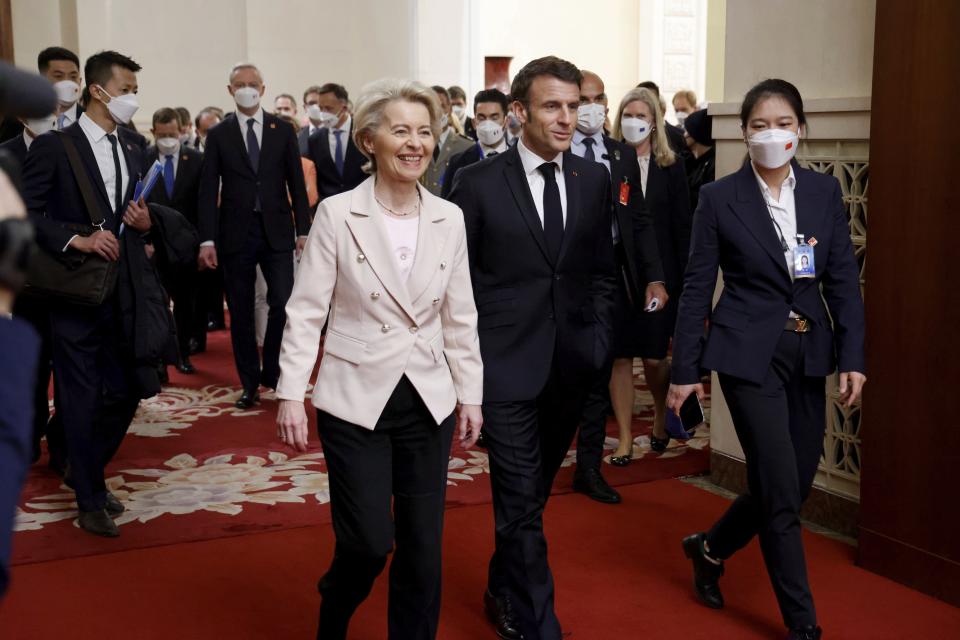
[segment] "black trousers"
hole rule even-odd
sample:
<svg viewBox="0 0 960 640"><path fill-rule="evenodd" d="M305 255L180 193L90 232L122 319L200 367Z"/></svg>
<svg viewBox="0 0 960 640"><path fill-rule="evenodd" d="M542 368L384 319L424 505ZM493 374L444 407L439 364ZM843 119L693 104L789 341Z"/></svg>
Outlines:
<svg viewBox="0 0 960 640"><path fill-rule="evenodd" d="M32 438L34 458L39 456L41 439L46 435L51 466L62 470L66 463L66 443L60 416L57 412L51 417L49 409L49 385L52 371L50 310L47 303L27 297L19 297L15 303L14 315L27 321L39 335L41 342L41 348L38 362L36 383L33 388L33 421ZM54 380L56 407L56 381Z"/></svg>
<svg viewBox="0 0 960 640"><path fill-rule="evenodd" d="M59 305L51 310L51 340L54 375L58 389L57 405L66 438L70 478L75 490L79 509L85 512L105 507L106 490L103 471L118 449L135 414L139 401L130 384L133 379L132 364L124 353L116 336L122 335L114 297L98 307Z"/></svg>
<svg viewBox="0 0 960 640"><path fill-rule="evenodd" d="M197 314L194 337L198 340L198 345L201 350L206 350L206 337L208 322L212 321L221 326L225 326L224 307L224 282L222 265L213 270L202 270L197 274L199 291L198 295Z"/></svg>
<svg viewBox="0 0 960 640"><path fill-rule="evenodd" d="M249 225L249 233L245 246L238 252L222 256L224 281L231 318L230 327L234 358L243 389L253 393L261 383L265 387L276 388L279 376L279 358L282 335L286 319L285 306L292 291L294 271L292 250L275 251L269 247L262 225L262 218L257 214L258 219ZM259 265L268 286L267 300L269 308L266 332L261 357L257 345L255 327L255 290L257 265Z"/></svg>
<svg viewBox="0 0 960 640"><path fill-rule="evenodd" d="M168 274L164 274L164 284L174 304L173 315L177 333L178 353L181 362L189 357L189 344L191 339L199 340L198 336L202 334L205 342L206 324L205 316L199 320L198 308L200 304L200 283L197 270L193 269L178 269ZM199 325L200 320L203 324Z"/></svg>
<svg viewBox="0 0 960 640"><path fill-rule="evenodd" d="M611 409L611 401L609 391L609 385L612 369L612 360L595 382L590 390L583 408L581 421L577 436L576 460L577 474L592 469L599 470L601 465L606 434L607 416Z"/></svg>
<svg viewBox="0 0 960 640"><path fill-rule="evenodd" d="M453 415L438 426L407 377L401 378L372 432L318 410L318 429L328 467L332 518L336 544L332 565L317 585L322 596L317 639L324 640L345 639L350 618L369 592L396 544L389 577L388 639L432 640L436 636L440 611L443 514L448 463L454 427Z"/></svg>
<svg viewBox="0 0 960 640"><path fill-rule="evenodd" d="M560 624L554 611L554 583L547 557L547 545L543 529L543 514L553 481L569 449L582 412L587 390L572 387L563 382L560 372L554 368L544 388L535 399L511 402L485 402L483 406L484 431L490 465L495 525L495 551L489 563L488 587L494 595L510 595L520 620L520 628L525 640L558 640L561 636Z"/></svg>
<svg viewBox="0 0 960 640"><path fill-rule="evenodd" d="M737 435L744 450L748 474L748 492L739 497L706 535L711 553L725 560L758 535L765 562L785 624L791 628L816 624L816 614L808 581L801 535L800 508L810 491L822 452L825 427L825 378L804 376L803 370L805 339L803 335L785 331L779 341L766 378L761 385L723 374L719 376L720 385L730 410Z"/></svg>

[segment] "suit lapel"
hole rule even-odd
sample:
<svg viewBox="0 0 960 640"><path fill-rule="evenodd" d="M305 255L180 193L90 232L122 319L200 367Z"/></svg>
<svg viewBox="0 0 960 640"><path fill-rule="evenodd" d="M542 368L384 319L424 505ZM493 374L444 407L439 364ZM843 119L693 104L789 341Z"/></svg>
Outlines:
<svg viewBox="0 0 960 640"><path fill-rule="evenodd" d="M400 277L394 262L394 253L389 241L386 228L382 218L382 213L377 209L373 195L374 179L370 178L354 191L351 200L351 213L346 222L363 254L363 258L378 277L389 294L414 322L416 320L407 287ZM422 228L418 233L418 242L424 237Z"/></svg>
<svg viewBox="0 0 960 640"><path fill-rule="evenodd" d="M422 203L415 260L406 285L412 303L416 303L426 290L437 269L437 264L443 254L443 249L450 235L451 225L442 224L446 217L436 205L437 197L418 184Z"/></svg>
<svg viewBox="0 0 960 640"><path fill-rule="evenodd" d="M118 141L123 147L123 156L127 169L128 181L127 188L125 192L118 211L118 215L126 209L126 203L132 199L137 182L142 178L139 158L140 148L128 140L124 140L124 137L118 133ZM137 154L138 158L134 159L134 154Z"/></svg>
<svg viewBox="0 0 960 640"><path fill-rule="evenodd" d="M794 160L794 173L796 180L794 192L796 215L797 233L804 235L804 242L808 243L825 227L823 221L828 209L824 193L811 190L811 181L805 179L804 171ZM828 243L816 243L814 247L814 263L817 273L821 273L825 266L827 257L824 253ZM802 278L795 280L795 285L804 286L817 283L817 279Z"/></svg>
<svg viewBox="0 0 960 640"><path fill-rule="evenodd" d="M734 212L776 264L778 269L787 280L791 279L785 263L783 251L778 237L773 225L769 211L766 205L752 169L748 160L739 171L736 178L737 202L732 205Z"/></svg>
<svg viewBox="0 0 960 640"><path fill-rule="evenodd" d="M568 248L574 239L581 216L580 179L578 172L570 166L571 152L565 152L564 157L563 170L565 183L566 201L566 218L563 237L558 258L558 265L562 262Z"/></svg>
<svg viewBox="0 0 960 640"><path fill-rule="evenodd" d="M514 146L509 152L504 169L504 175L524 221L527 225L545 259L552 264L546 245L543 225L537 212L518 151Z"/></svg>
<svg viewBox="0 0 960 640"><path fill-rule="evenodd" d="M318 139L320 158L320 162L327 166L328 173L331 169L335 175L337 173L334 159L330 152L329 137L329 129L325 127L318 130Z"/></svg>
<svg viewBox="0 0 960 640"><path fill-rule="evenodd" d="M193 162L190 155L181 151L175 174L175 179L173 193L170 200L175 201L184 188L184 184L187 180L187 176L191 171Z"/></svg>
<svg viewBox="0 0 960 640"><path fill-rule="evenodd" d="M100 171L92 149L87 138L79 124L75 123L68 128L67 132L73 137L75 145L86 169L88 177L93 184L94 188L100 196L101 200L101 204L107 212L113 212L113 208L110 204L111 200L107 195L102 176Z"/></svg>

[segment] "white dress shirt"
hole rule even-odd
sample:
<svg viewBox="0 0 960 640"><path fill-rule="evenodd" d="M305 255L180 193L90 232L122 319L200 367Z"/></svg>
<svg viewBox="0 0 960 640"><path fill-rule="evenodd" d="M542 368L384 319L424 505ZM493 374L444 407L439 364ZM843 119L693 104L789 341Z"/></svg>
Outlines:
<svg viewBox="0 0 960 640"><path fill-rule="evenodd" d="M602 130L590 136L584 134L578 130L575 130L573 136L571 147L571 151L580 157L585 157L587 146L583 141L586 137L594 140L593 149L595 157L595 161L604 165L607 169L609 174L611 170L606 147L604 143Z"/></svg>
<svg viewBox="0 0 960 640"><path fill-rule="evenodd" d="M332 127L328 129L328 135L330 154L331 158L336 159L336 138L335 131L340 131L344 132L340 135L343 156L345 160L350 131L350 128L352 124L352 119L349 115L341 127Z"/></svg>
<svg viewBox="0 0 960 640"><path fill-rule="evenodd" d="M480 143L480 148L482 159L487 157L491 154L497 154L505 152L509 148L506 141L506 136L504 136L499 143L499 144L493 147L488 147Z"/></svg>
<svg viewBox="0 0 960 640"><path fill-rule="evenodd" d="M85 113L80 116L78 122L89 142L94 154L109 201L115 208L126 209L119 203L115 202L115 187L117 179L113 156L112 145L108 139L108 133L104 130ZM120 162L121 198L126 194L130 177L128 173L124 152L124 145L119 139L116 127L110 135L117 138L117 148Z"/></svg>
<svg viewBox="0 0 960 640"><path fill-rule="evenodd" d="M521 138L517 145L520 158L535 205L542 225L544 221L544 211L543 204L545 184L545 180L538 168L547 161L528 149ZM560 195L564 227L567 219L567 201L563 168L563 154L559 153L550 161L556 164L555 173Z"/></svg>
<svg viewBox="0 0 960 640"><path fill-rule="evenodd" d="M792 165L788 175L781 185L778 201L773 198L770 187L763 180L751 161L751 166L754 172L770 216L775 223L771 222L778 237L778 245L781 234L788 248L784 253L784 257L790 277L794 278L794 269L793 250L798 244L797 235L796 211L794 193L796 181Z"/></svg>
<svg viewBox="0 0 960 640"><path fill-rule="evenodd" d="M75 103L57 117L58 128L64 129L71 125L79 119L77 113L79 104ZM62 118L62 127L60 124Z"/></svg>
<svg viewBox="0 0 960 640"><path fill-rule="evenodd" d="M262 151L263 129L263 110L261 107L254 115L248 116L237 110L236 113L237 121L240 128L243 141L248 152L247 142L248 120L253 117L254 121L253 130L259 147Z"/></svg>
<svg viewBox="0 0 960 640"><path fill-rule="evenodd" d="M638 156L638 160L641 176L641 187L644 195L646 195L649 171L652 154L652 152L644 156Z"/></svg>
<svg viewBox="0 0 960 640"><path fill-rule="evenodd" d="M26 128L22 133L22 137L25 144L27 150L29 151L31 145L34 139L34 137L27 133Z"/></svg>

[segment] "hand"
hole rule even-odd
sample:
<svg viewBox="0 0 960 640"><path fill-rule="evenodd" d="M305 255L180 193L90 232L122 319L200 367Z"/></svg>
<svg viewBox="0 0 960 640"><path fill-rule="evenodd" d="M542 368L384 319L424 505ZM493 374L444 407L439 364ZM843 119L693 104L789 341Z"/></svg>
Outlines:
<svg viewBox="0 0 960 640"><path fill-rule="evenodd" d="M298 236L296 240L295 251L295 258L299 261L301 257L307 241L307 236Z"/></svg>
<svg viewBox="0 0 960 640"><path fill-rule="evenodd" d="M461 448L465 449L473 446L479 437L483 422L481 407L480 405L474 405L464 404L459 406L458 411L458 419L459 441Z"/></svg>
<svg viewBox="0 0 960 640"><path fill-rule="evenodd" d="M692 384L682 385L670 384L667 397L666 404L667 408L673 411L679 418L679 413L682 406L692 392L695 392L701 403L704 399L705 393L702 383Z"/></svg>
<svg viewBox="0 0 960 640"><path fill-rule="evenodd" d="M663 310L667 303L669 297L663 284L655 282L656 283L649 283L646 288L644 308L648 307L654 298L658 299L659 303L657 308L654 312Z"/></svg>
<svg viewBox="0 0 960 640"><path fill-rule="evenodd" d="M84 253L95 253L109 261L118 261L120 254L120 246L118 240L111 231L101 230L89 236L77 236L70 241L69 246Z"/></svg>
<svg viewBox="0 0 960 640"><path fill-rule="evenodd" d="M138 202L130 201L126 210L123 216L123 222L128 226L142 233L147 232L151 226L151 222L149 210L142 197Z"/></svg>
<svg viewBox="0 0 960 640"><path fill-rule="evenodd" d="M280 400L277 414L278 437L284 444L302 452L308 451L308 423L303 401Z"/></svg>
<svg viewBox="0 0 960 640"><path fill-rule="evenodd" d="M211 245L201 246L199 252L198 263L200 270L208 269L213 270L217 268L218 264L217 254L215 246Z"/></svg>
<svg viewBox="0 0 960 640"><path fill-rule="evenodd" d="M866 381L866 377L863 373L852 371L854 372L841 372L839 382L840 399L844 406L849 408L860 398L863 386Z"/></svg>

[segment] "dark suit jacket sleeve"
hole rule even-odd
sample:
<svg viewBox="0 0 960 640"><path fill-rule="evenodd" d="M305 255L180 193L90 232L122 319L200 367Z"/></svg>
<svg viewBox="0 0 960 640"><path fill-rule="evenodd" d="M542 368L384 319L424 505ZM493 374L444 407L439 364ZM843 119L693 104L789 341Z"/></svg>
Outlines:
<svg viewBox="0 0 960 640"><path fill-rule="evenodd" d="M595 260L591 286L591 294L594 300L596 317L601 331L612 342L614 330L614 314L617 296L617 288L616 269L613 246L609 231L596 234ZM611 229L613 207L609 185L611 180L605 169L601 174L602 181L600 186L602 193L601 199L602 231Z"/></svg>
<svg viewBox="0 0 960 640"><path fill-rule="evenodd" d="M450 195L455 178L457 173L462 166L464 155L466 151L457 154L452 157L449 163L446 171L442 179L441 196L445 199L450 199Z"/></svg>
<svg viewBox="0 0 960 640"><path fill-rule="evenodd" d="M482 226L478 204L471 188L471 180L464 178L464 171L454 175L454 183L449 194L448 199L462 209L467 238L468 256L472 275L482 231Z"/></svg>
<svg viewBox="0 0 960 640"><path fill-rule="evenodd" d="M670 168L670 197L672 201L672 213L671 217L672 233L675 254L680 267L680 278L685 272L689 254L692 222L692 212L690 206L689 187L682 159L678 156L676 161Z"/></svg>
<svg viewBox="0 0 960 640"><path fill-rule="evenodd" d="M298 143L295 132L291 126L284 127L288 131L285 152L285 168L287 185L291 196L297 235L302 236L308 235L310 227L310 207L308 202L302 163L301 163Z"/></svg>
<svg viewBox="0 0 960 640"><path fill-rule="evenodd" d="M34 225L38 244L50 253L61 253L74 234L46 216L47 204L54 186L54 180L58 164L58 158L63 149L62 144L55 135L36 137L24 162L22 177L23 187L23 199L27 208L29 217Z"/></svg>
<svg viewBox="0 0 960 640"><path fill-rule="evenodd" d="M835 181L831 197L831 216L833 227L832 241L822 279L822 291L833 320L839 368L840 373L854 371L865 373L864 346L864 311L859 284L859 268L855 258L839 183Z"/></svg>
<svg viewBox="0 0 960 640"><path fill-rule="evenodd" d="M629 181L630 189L638 191L630 199L631 217L634 245L639 282L636 286L641 287L652 282L663 282L665 278L658 246L653 214L642 196L641 177L639 166L636 161L635 156L628 156L626 177ZM637 292L642 296L644 291ZM618 190L620 185L615 185Z"/></svg>
<svg viewBox="0 0 960 640"><path fill-rule="evenodd" d="M700 381L700 361L704 335L704 324L709 315L719 266L719 247L716 205L711 201L710 192L702 190L698 207L693 219L690 254L684 278L683 291L680 298L673 347L672 383L677 384L694 384Z"/></svg>
<svg viewBox="0 0 960 640"><path fill-rule="evenodd" d="M200 237L201 242L217 240L219 209L218 199L219 195L221 170L220 163L220 144L217 136L212 130L206 138L205 149L203 156L199 190L198 217Z"/></svg>

